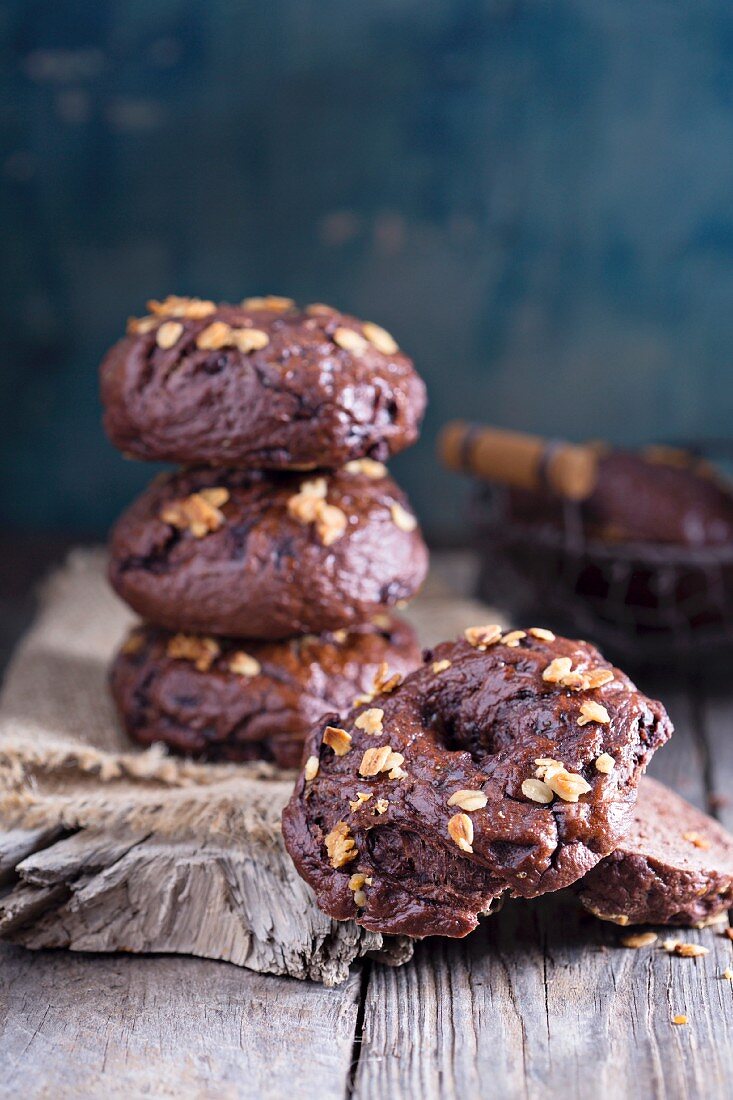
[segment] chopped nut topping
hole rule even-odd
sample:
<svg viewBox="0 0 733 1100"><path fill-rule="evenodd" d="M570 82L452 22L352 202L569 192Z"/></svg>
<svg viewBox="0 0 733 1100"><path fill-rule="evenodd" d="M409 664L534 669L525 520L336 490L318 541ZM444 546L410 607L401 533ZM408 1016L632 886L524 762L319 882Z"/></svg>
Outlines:
<svg viewBox="0 0 733 1100"><path fill-rule="evenodd" d="M355 800L350 800L349 803L352 812L357 810L361 805L373 797L371 792L362 792L358 791Z"/></svg>
<svg viewBox="0 0 733 1100"><path fill-rule="evenodd" d="M355 697L352 703L352 707L356 708L366 704L372 702L374 698L374 692L359 695Z"/></svg>
<svg viewBox="0 0 733 1100"><path fill-rule="evenodd" d="M580 716L578 719L578 725L583 726L592 722L603 724L610 724L610 717L606 708L600 704L591 700L587 700L582 703L580 709Z"/></svg>
<svg viewBox="0 0 733 1100"><path fill-rule="evenodd" d="M253 297L245 298L241 303L241 307L245 309L263 309L283 311L290 309L295 304L292 298L270 295L265 296Z"/></svg>
<svg viewBox="0 0 733 1100"><path fill-rule="evenodd" d="M496 624L488 624L490 625L469 627L464 631L464 635L467 641L473 646L480 649L485 649L499 641L502 635L502 630L500 626Z"/></svg>
<svg viewBox="0 0 733 1100"><path fill-rule="evenodd" d="M372 617L372 622L379 630L389 630L392 624L390 616L385 613L379 612Z"/></svg>
<svg viewBox="0 0 733 1100"><path fill-rule="evenodd" d="M324 841L331 866L336 869L357 858L358 852L348 824L340 820L326 836Z"/></svg>
<svg viewBox="0 0 733 1100"><path fill-rule="evenodd" d="M408 511L398 502L392 502L390 509L391 516L395 525L401 530L408 533L414 531L417 527L417 519L413 514Z"/></svg>
<svg viewBox="0 0 733 1100"><path fill-rule="evenodd" d="M693 831L689 831L682 834L683 839L691 843L695 847L702 850L708 850L711 846L710 841L700 833Z"/></svg>
<svg viewBox="0 0 733 1100"><path fill-rule="evenodd" d="M521 640L527 636L525 631L519 630L514 630L501 637L500 642L510 648L518 647Z"/></svg>
<svg viewBox="0 0 733 1100"><path fill-rule="evenodd" d="M367 733L373 735L377 735L383 731L383 727L382 720L384 716L384 709L376 708L371 708L361 713L356 719L354 723L356 727L363 730Z"/></svg>
<svg viewBox="0 0 733 1100"><path fill-rule="evenodd" d="M574 803L578 801L580 795L587 793L593 788L579 773L568 772L560 763L546 767L542 778L547 786L557 795L565 801Z"/></svg>
<svg viewBox="0 0 733 1100"><path fill-rule="evenodd" d="M376 799L375 808L377 814L382 815L387 811L389 804L388 800L384 798L381 798L377 800Z"/></svg>
<svg viewBox="0 0 733 1100"><path fill-rule="evenodd" d="M385 355L392 355L398 351L398 346L391 334L377 324L370 322L365 322L362 327L363 334L372 345Z"/></svg>
<svg viewBox="0 0 733 1100"><path fill-rule="evenodd" d="M222 321L213 322L200 332L196 338L196 346L201 350L218 350L227 346L233 346L233 331L229 324Z"/></svg>
<svg viewBox="0 0 733 1100"><path fill-rule="evenodd" d="M371 885L371 879L368 879L363 873L359 872L354 874L350 877L348 885L350 890L354 891L354 900L357 907L364 907L366 903L366 895L363 888L365 884Z"/></svg>
<svg viewBox="0 0 733 1100"><path fill-rule="evenodd" d="M374 679L373 690L375 694L389 694L395 690L402 681L403 677L400 672L389 675L389 667L387 662L382 662L379 667Z"/></svg>
<svg viewBox="0 0 733 1100"><path fill-rule="evenodd" d="M327 489L326 479L322 477L302 482L298 493L290 497L287 505L289 514L300 522L305 524L315 522L318 514L318 505L325 500Z"/></svg>
<svg viewBox="0 0 733 1100"><path fill-rule="evenodd" d="M642 932L625 935L621 940L621 944L625 947L635 949L649 946L657 941L658 937L656 933L652 932Z"/></svg>
<svg viewBox="0 0 733 1100"><path fill-rule="evenodd" d="M146 316L141 318L131 317L127 320L126 331L129 334L144 334L150 332L158 323L159 319L155 316Z"/></svg>
<svg viewBox="0 0 733 1100"><path fill-rule="evenodd" d="M363 475L371 479L376 480L387 476L387 468L384 463L368 458L348 461L344 467L344 471L351 475Z"/></svg>
<svg viewBox="0 0 733 1100"><path fill-rule="evenodd" d="M332 314L338 312L334 307L321 303L312 303L305 306L305 311L308 315L315 316L322 314Z"/></svg>
<svg viewBox="0 0 733 1100"><path fill-rule="evenodd" d="M529 628L528 633L539 640L550 642L554 641L556 637L554 633L548 629L537 627Z"/></svg>
<svg viewBox="0 0 733 1100"><path fill-rule="evenodd" d="M572 670L572 662L570 657L559 657L553 659L543 672L543 681L553 683L574 690L587 690L596 688L613 680L613 673L609 670L600 669L583 672Z"/></svg>
<svg viewBox="0 0 733 1100"><path fill-rule="evenodd" d="M327 504L325 500L327 485L325 477L302 482L299 492L290 498L287 505L290 516L303 524L314 523L318 537L325 546L329 546L343 535L347 526L347 518L344 512L335 506Z"/></svg>
<svg viewBox="0 0 733 1100"><path fill-rule="evenodd" d="M189 530L195 538L201 538L219 529L225 522L225 517L219 508L229 500L229 491L224 488L211 488L196 492L181 500L174 501L166 505L159 514L161 521L182 530Z"/></svg>
<svg viewBox="0 0 733 1100"><path fill-rule="evenodd" d="M449 659L444 659L439 661L433 662L432 667L433 674L437 674L450 668L452 663Z"/></svg>
<svg viewBox="0 0 733 1100"><path fill-rule="evenodd" d="M448 832L451 838L458 846L462 850L469 853L473 852L474 827L470 818L464 813L457 813L448 821Z"/></svg>
<svg viewBox="0 0 733 1100"><path fill-rule="evenodd" d="M167 321L160 325L156 334L156 342L159 347L165 350L169 349L175 345L183 333L183 326L180 322L174 321Z"/></svg>
<svg viewBox="0 0 733 1100"><path fill-rule="evenodd" d="M262 670L260 662L255 658L249 654L243 651L237 651L230 658L228 667L232 673L251 678L259 675Z"/></svg>
<svg viewBox="0 0 733 1100"><path fill-rule="evenodd" d="M346 754L350 751L352 743L352 737L348 732L338 727L328 726L324 729L323 738L323 742L331 748L337 756L342 756Z"/></svg>
<svg viewBox="0 0 733 1100"><path fill-rule="evenodd" d="M135 630L127 637L120 648L120 652L124 655L132 655L140 651L144 643L144 635L142 630Z"/></svg>
<svg viewBox="0 0 733 1100"><path fill-rule="evenodd" d="M230 333L230 339L232 344L245 354L264 348L269 344L270 340L268 334L261 330L250 328L242 328L238 329L232 329Z"/></svg>
<svg viewBox="0 0 733 1100"><path fill-rule="evenodd" d="M304 769L304 776L307 781L312 781L318 775L319 769L319 760L317 756L311 754L306 761Z"/></svg>
<svg viewBox="0 0 733 1100"><path fill-rule="evenodd" d="M329 546L342 537L346 529L348 521L345 513L338 507L321 502L315 524L317 534L324 546Z"/></svg>
<svg viewBox="0 0 733 1100"><path fill-rule="evenodd" d="M595 767L598 772L605 774L610 774L615 766L615 759L608 753L604 752L595 760Z"/></svg>
<svg viewBox="0 0 733 1100"><path fill-rule="evenodd" d="M404 778L407 773L403 772L401 766L404 761L404 756L400 753L393 751L389 744L375 748L369 749L364 752L358 771L362 776L369 777L389 771L389 778L394 779Z"/></svg>
<svg viewBox="0 0 733 1100"><path fill-rule="evenodd" d="M448 800L448 806L457 806L466 811L471 812L483 808L487 805L488 798L482 791L462 789L453 793Z"/></svg>
<svg viewBox="0 0 733 1100"><path fill-rule="evenodd" d="M681 957L692 958L705 956L709 953L709 949L699 944L688 943L672 940L665 940L663 944L664 949L669 953Z"/></svg>
<svg viewBox="0 0 733 1100"><path fill-rule="evenodd" d="M678 1014L673 1016L671 1022L675 1025L684 1025L688 1024L688 1019L687 1015L683 1014Z"/></svg>
<svg viewBox="0 0 733 1100"><path fill-rule="evenodd" d="M552 802L553 798L553 792L549 786L540 779L534 778L528 778L523 781L521 787L522 792L526 797L535 802L546 804Z"/></svg>
<svg viewBox="0 0 733 1100"><path fill-rule="evenodd" d="M217 310L214 302L197 298L181 297L172 295L161 301L151 300L146 304L149 311L157 316L180 317L192 320L202 319Z"/></svg>
<svg viewBox="0 0 733 1100"><path fill-rule="evenodd" d="M385 766L392 752L391 746L384 745L379 747L367 749L364 753L358 770L361 775L367 777L374 776L385 770Z"/></svg>
<svg viewBox="0 0 733 1100"><path fill-rule="evenodd" d="M336 630L332 634L332 638L335 643L339 645L343 644L347 641L348 635L348 631L344 628Z"/></svg>
<svg viewBox="0 0 733 1100"><path fill-rule="evenodd" d="M603 686L613 681L614 677L613 671L609 669L595 669L587 671L584 675L587 681L587 689L594 690Z"/></svg>
<svg viewBox="0 0 733 1100"><path fill-rule="evenodd" d="M355 354L360 355L368 348L368 341L362 336L354 330L344 327L338 327L333 334L332 339L341 348Z"/></svg>
<svg viewBox="0 0 733 1100"><path fill-rule="evenodd" d="M180 633L169 639L166 650L167 656L173 659L180 659L192 661L198 671L206 672L210 669L214 661L220 655L220 647L214 638L202 636L188 635Z"/></svg>

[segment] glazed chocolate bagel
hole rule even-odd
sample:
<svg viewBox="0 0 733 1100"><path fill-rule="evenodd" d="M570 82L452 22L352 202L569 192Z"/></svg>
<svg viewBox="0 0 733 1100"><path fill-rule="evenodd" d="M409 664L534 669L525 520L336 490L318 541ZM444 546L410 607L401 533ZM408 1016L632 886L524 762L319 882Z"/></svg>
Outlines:
<svg viewBox="0 0 733 1100"><path fill-rule="evenodd" d="M695 926L715 918L733 904L733 837L717 822L691 805L673 791L648 777L641 781L630 829L616 850L593 869L580 884L580 899L585 908L602 919L620 924L651 924Z"/></svg>
<svg viewBox="0 0 733 1100"><path fill-rule="evenodd" d="M514 631L500 639L498 627L467 630L465 640L442 644L427 654L423 665L392 691L353 711L340 726L336 715L327 716L311 730L304 752L307 763L282 818L285 842L299 872L313 887L320 907L336 919L352 918L368 929L414 936L468 934L500 894L531 897L572 884L615 848L628 827L640 774L656 748L670 736L672 727L662 705L643 696L623 673L609 665L592 645L554 637L548 630Z"/></svg>
<svg viewBox="0 0 733 1100"><path fill-rule="evenodd" d="M156 480L119 519L111 535L110 581L117 592L143 619L172 630L248 638L277 639L305 633L318 634L359 624L380 609L415 595L427 570L427 551L405 497L379 464L365 459L334 473L317 475L200 468L183 471Z"/></svg>
<svg viewBox="0 0 733 1100"><path fill-rule="evenodd" d="M407 672L420 664L420 650L414 630L404 620L382 613L375 620L352 631L318 637L309 635L280 642L248 642L245 648L238 640L175 634L150 626L135 627L120 649L110 669L110 685L120 717L130 737L141 744L166 743L172 750L212 760L270 759L281 767L298 767L306 731L326 711L349 712L356 696L371 690L376 676Z"/></svg>
<svg viewBox="0 0 733 1100"><path fill-rule="evenodd" d="M298 309L290 299L270 297L246 300L239 306L171 296L165 302L149 302L150 316L130 321L127 335L109 350L100 368L105 430L112 442L126 453L144 459L250 468L339 467L349 460L364 457L383 460L416 441L426 401L425 387L410 361L385 330L321 304Z"/></svg>

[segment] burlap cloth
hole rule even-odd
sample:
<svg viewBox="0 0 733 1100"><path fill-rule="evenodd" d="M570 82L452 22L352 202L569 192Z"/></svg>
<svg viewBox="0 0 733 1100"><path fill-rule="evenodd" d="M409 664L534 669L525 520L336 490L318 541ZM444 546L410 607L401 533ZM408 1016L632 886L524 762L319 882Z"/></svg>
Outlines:
<svg viewBox="0 0 733 1100"><path fill-rule="evenodd" d="M73 550L64 566L43 587L38 618L18 647L8 669L0 701L0 827L6 839L4 868L0 842L0 876L9 870L13 845L7 839L31 831L68 835L84 830L87 836L115 838L132 834L158 846L188 844L187 851L216 851L219 861L257 850L257 859L281 863L279 874L299 907L313 902L289 865L280 838L279 816L293 779L267 764L223 765L201 764L167 755L163 748L136 749L119 726L107 689L107 666L114 651L134 618L107 586L103 550ZM450 599L444 584L434 579L409 613L425 645L450 636L487 615L486 609L470 601ZM17 914L9 923L15 938L34 946L59 945L98 950L119 947L114 937L86 938L58 932L48 916L43 935L19 932ZM219 943L199 943L200 935L191 951L279 972L294 973L291 963L256 963ZM26 878L38 890L54 877L46 866L42 873L22 845L16 846ZM142 937L129 950L167 949L159 938ZM304 963L298 976L324 976ZM187 950L173 936L170 950Z"/></svg>

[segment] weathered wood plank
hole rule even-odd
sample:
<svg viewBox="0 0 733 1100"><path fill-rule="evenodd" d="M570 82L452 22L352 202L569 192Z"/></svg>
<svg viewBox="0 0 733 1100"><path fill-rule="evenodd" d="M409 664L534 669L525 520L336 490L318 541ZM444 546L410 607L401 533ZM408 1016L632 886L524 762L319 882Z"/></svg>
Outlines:
<svg viewBox="0 0 733 1100"><path fill-rule="evenodd" d="M397 972L373 966L368 985L355 1090L359 1100L392 1096L453 1097L457 1100L487 1092L500 1097L538 1099L559 1088L566 1100L585 1099L591 1090L600 1097L727 1098L733 1069L733 987L718 975L733 962L732 944L715 929L660 933L707 945L711 954L695 961L670 956L659 946L633 951L619 946L623 931L581 912L569 891L531 903L513 902L465 941L426 941L418 947L412 964ZM682 683L660 694L668 703L679 732L656 757L654 772L697 804L705 805L707 751L703 731L696 726L697 706ZM678 1013L690 1017L687 1026L674 1026L670 1020Z"/></svg>
<svg viewBox="0 0 733 1100"><path fill-rule="evenodd" d="M156 1097L277 1098L290 1094L320 1100L340 1099L346 1092L358 1008L359 975L356 970L338 990L238 969L230 965L176 957L140 958L29 952L4 946L0 948L0 1063L3 1067L0 1096L102 1097L111 1100L149 1095Z"/></svg>

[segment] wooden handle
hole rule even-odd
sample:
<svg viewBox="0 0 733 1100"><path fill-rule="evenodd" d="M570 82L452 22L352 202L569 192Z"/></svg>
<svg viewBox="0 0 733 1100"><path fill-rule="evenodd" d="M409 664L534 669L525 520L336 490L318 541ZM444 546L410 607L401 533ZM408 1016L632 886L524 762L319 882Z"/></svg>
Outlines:
<svg viewBox="0 0 733 1100"><path fill-rule="evenodd" d="M554 442L532 435L455 421L450 423L442 430L438 445L440 457L449 468L460 472L471 473L485 480L516 488L539 491L544 488L564 498L577 501L587 499L596 485L599 448Z"/></svg>

